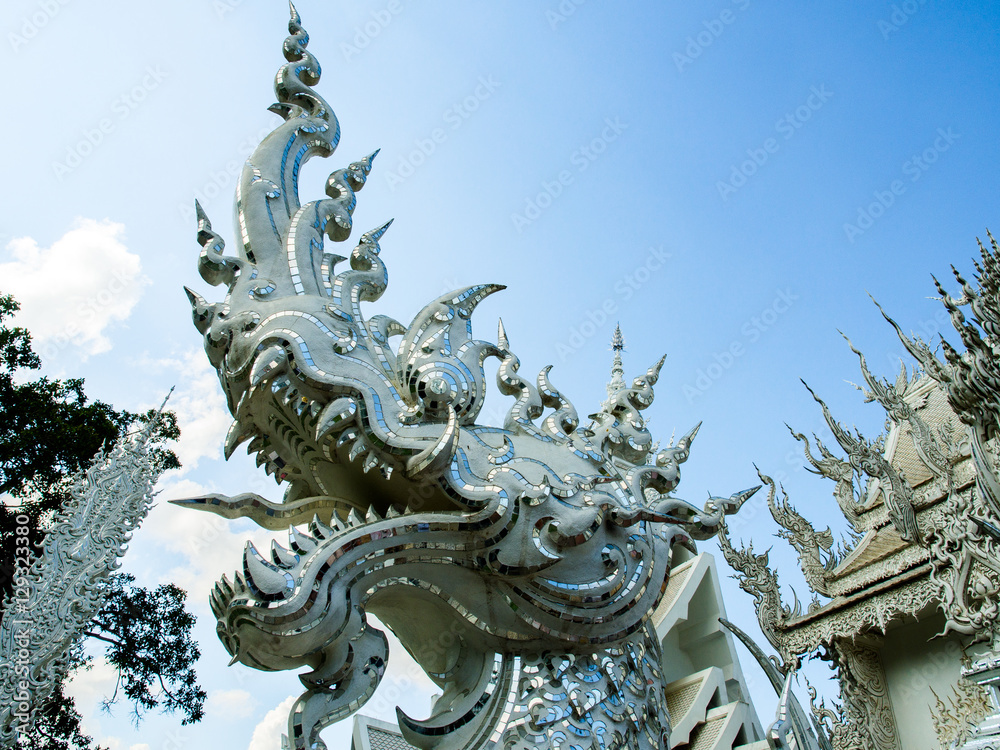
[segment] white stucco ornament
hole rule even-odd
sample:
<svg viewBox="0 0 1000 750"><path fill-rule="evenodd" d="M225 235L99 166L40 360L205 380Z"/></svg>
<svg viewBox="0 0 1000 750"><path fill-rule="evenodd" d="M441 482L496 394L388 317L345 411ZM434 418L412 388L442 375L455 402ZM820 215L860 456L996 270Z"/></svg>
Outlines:
<svg viewBox="0 0 1000 750"><path fill-rule="evenodd" d="M83 638L86 630L107 600L109 575L119 566L131 537L151 508L154 486L162 470L148 447L154 420L136 434L123 436L110 450L97 453L88 469L73 476L66 491L68 497L51 522L40 549L32 551L16 542L15 559L26 563L15 568L13 596L5 602L0 631L0 746L13 746L19 735L32 736L36 711L45 705L57 683L66 676L68 651ZM26 533L15 537L27 541Z"/></svg>

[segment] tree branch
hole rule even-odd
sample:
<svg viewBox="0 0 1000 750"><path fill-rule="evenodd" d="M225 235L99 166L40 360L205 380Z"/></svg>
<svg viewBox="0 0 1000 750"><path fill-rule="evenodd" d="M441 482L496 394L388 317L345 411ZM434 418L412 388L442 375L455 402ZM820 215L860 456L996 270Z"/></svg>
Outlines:
<svg viewBox="0 0 1000 750"><path fill-rule="evenodd" d="M177 700L176 696L167 689L164 683L163 676L159 673L157 673L157 677L161 686L161 688L165 694L175 701Z"/></svg>
<svg viewBox="0 0 1000 750"><path fill-rule="evenodd" d="M98 639L119 647L120 648L125 648L124 644L119 641L113 639L91 631L85 631L84 635Z"/></svg>

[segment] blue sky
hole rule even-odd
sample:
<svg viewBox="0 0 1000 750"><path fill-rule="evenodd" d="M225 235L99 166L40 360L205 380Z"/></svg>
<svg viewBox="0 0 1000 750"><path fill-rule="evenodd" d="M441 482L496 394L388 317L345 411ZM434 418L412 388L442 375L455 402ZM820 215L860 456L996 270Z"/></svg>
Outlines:
<svg viewBox="0 0 1000 750"><path fill-rule="evenodd" d="M552 380L586 415L600 405L610 364L609 343L616 321L625 332L627 376L668 354L651 413L654 433L665 441L704 420L677 494L693 501L757 484L753 463L783 481L799 510L842 533L830 486L802 471L799 448L783 424L825 435L820 414L799 377L825 398L837 416L874 438L884 417L845 381L858 381L857 361L837 330L866 352L874 373L894 377L903 350L866 295L871 294L907 329L935 336L943 321L929 274L947 279L950 262L970 272L976 237L999 225L996 186L1000 11L989 3L889 2L804 3L745 0L698 3L520 2L300 2L299 9L324 72L319 90L336 110L344 135L333 158L308 164L300 187L304 201L320 196L327 173L381 147L354 217L359 231L397 219L381 244L391 280L378 311L406 320L438 293L479 281L508 286L478 308L478 335L492 338L500 314L526 372L553 363ZM222 462L220 447L229 418L181 288L190 285L212 301L219 295L197 277L193 199L199 197L217 228L228 240L235 174L252 147L278 120L267 112L288 14L279 0L183 0L155 5L49 0L10 0L2 15L4 210L0 215L0 290L18 295L50 375L86 377L90 395L132 410L157 404L173 383L184 434L179 450L186 469L163 481L163 498L203 491L281 493L243 457ZM154 715L136 731L122 706L111 716L96 710L97 691L109 687L101 664L77 683L94 737L117 747L273 747L277 705L299 691L294 677L229 668L205 601L208 584L237 565L243 538L261 533L160 504L136 537L124 566L147 585L171 579L191 589L203 654L199 671L211 697L206 721L191 728ZM389 717L396 701L416 716L427 712L426 681L393 652L394 671L367 712ZM733 528L767 548L775 528L759 499ZM778 541L772 556L784 583L804 589L794 556ZM730 618L753 629L752 603L726 579ZM757 676L753 694L766 722L774 701ZM507 406L497 394L483 418L497 424ZM344 741L346 726L325 733L331 746Z"/></svg>

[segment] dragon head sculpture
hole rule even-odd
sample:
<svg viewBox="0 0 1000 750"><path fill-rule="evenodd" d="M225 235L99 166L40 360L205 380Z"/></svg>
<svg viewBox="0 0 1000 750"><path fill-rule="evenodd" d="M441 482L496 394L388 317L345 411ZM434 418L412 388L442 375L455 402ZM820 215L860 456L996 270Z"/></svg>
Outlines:
<svg viewBox="0 0 1000 750"><path fill-rule="evenodd" d="M231 256L198 205L199 269L204 281L228 288L223 302L212 304L188 289L194 317L235 419L226 439L226 458L241 444L287 489L281 504L250 494L193 498L178 503L230 517L248 517L267 529L289 529L290 547L246 548L240 572L219 582L211 599L221 639L235 660L263 670L305 669L306 691L291 712L289 741L294 748L323 747L318 730L357 709L374 693L388 658L385 636L366 621L369 612L390 628L444 693L426 722L399 715L408 741L426 748L520 747L570 731L592 738L595 747L662 747L669 729L659 676L659 648L646 623L667 586L672 546L710 537L752 490L696 507L671 495L697 429L657 453L641 412L650 405L663 358L629 385L622 379L619 332L608 399L583 428L572 404L550 383L548 366L533 380L524 379L501 322L496 345L473 337L470 319L478 304L503 286L476 285L445 294L424 307L407 326L384 315L365 316L361 304L378 300L388 285L379 245L391 222L366 232L346 256L324 251L325 238L342 243L351 234L353 210L376 156L372 154L329 176L325 199L300 204L296 180L307 159L334 153L340 126L328 103L314 90L321 73L293 7L272 110L284 119L246 161L236 192L237 254ZM487 391L484 361L498 358L497 388L515 399L502 428L476 424Z"/></svg>

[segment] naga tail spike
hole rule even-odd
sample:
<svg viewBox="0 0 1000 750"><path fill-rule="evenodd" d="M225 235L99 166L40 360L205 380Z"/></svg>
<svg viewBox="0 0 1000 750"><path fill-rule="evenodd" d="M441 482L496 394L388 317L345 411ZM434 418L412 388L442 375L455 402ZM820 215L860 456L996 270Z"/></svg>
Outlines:
<svg viewBox="0 0 1000 750"><path fill-rule="evenodd" d="M184 289L192 308L192 313L194 325L200 333L205 334L209 328L215 312L216 306L209 303L203 298L185 285Z"/></svg>
<svg viewBox="0 0 1000 750"><path fill-rule="evenodd" d="M905 335L896 321L887 314L878 301L869 295L883 317L894 329L900 341L909 354L917 360L925 371L940 382L950 382L950 375L947 370L930 349L927 344L917 337L911 338Z"/></svg>
<svg viewBox="0 0 1000 750"><path fill-rule="evenodd" d="M309 42L309 35L302 25L300 16L294 6L290 4L290 17L288 25L289 36L283 41L283 54L288 64L282 66L275 79L275 92L279 100L271 109L288 118L296 105L310 112L317 104L321 104L324 111L332 115L326 102L310 88L319 82L321 75L321 67L317 59L306 49ZM339 139L339 127L337 133Z"/></svg>
<svg viewBox="0 0 1000 750"><path fill-rule="evenodd" d="M330 197L337 198L342 194L340 187L336 183L336 177L342 172L352 189L356 191L361 189L365 183L367 177L371 170L374 159L381 150L377 148L374 152L353 163L345 170L339 170L330 175L327 185L327 193Z"/></svg>
<svg viewBox="0 0 1000 750"><path fill-rule="evenodd" d="M542 429L556 439L563 440L574 433L579 424L579 416L573 404L559 391L552 384L548 377L553 365L546 365L539 374L537 378L537 389L543 404L556 410L543 421Z"/></svg>
<svg viewBox="0 0 1000 750"><path fill-rule="evenodd" d="M498 318L498 348L504 351L509 350L509 341L501 318Z"/></svg>
<svg viewBox="0 0 1000 750"><path fill-rule="evenodd" d="M662 367L667 356L665 353L658 361L647 370L646 378L650 385L655 385L658 379Z"/></svg>
<svg viewBox="0 0 1000 750"><path fill-rule="evenodd" d="M378 228L367 232L362 235L361 242L366 243L370 243L374 245L374 251L377 253L379 249L377 243L387 231L393 223L394 219L390 219Z"/></svg>

